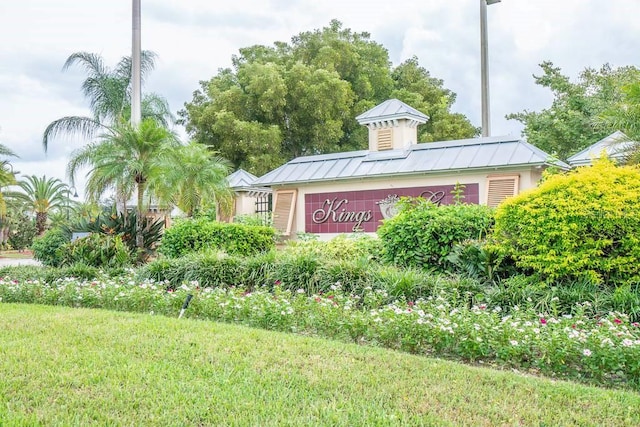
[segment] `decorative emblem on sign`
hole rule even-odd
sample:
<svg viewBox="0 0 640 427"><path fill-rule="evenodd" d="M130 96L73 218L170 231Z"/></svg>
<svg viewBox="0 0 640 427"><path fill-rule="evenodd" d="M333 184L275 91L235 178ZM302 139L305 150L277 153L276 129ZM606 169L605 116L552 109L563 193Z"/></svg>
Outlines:
<svg viewBox="0 0 640 427"><path fill-rule="evenodd" d="M435 192L426 190L428 191L423 191L419 196L437 205L440 205L445 196L445 192L443 191L435 191Z"/></svg>
<svg viewBox="0 0 640 427"><path fill-rule="evenodd" d="M394 195L389 195L384 199L375 203L379 206L381 212L384 219L388 219L393 217L398 213L398 209L396 204L400 199L397 194L392 194Z"/></svg>

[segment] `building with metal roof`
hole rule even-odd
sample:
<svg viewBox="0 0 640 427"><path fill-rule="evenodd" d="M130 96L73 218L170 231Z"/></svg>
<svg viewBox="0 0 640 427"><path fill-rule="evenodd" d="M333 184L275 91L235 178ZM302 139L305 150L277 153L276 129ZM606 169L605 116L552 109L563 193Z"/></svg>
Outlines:
<svg viewBox="0 0 640 427"><path fill-rule="evenodd" d="M272 207L272 199L271 195L272 191L269 187L259 186L254 183L258 178L254 175L242 169L238 169L226 178L230 188L234 191L234 206L230 216L225 215L220 211L218 211L218 217L225 221L232 221L236 216L243 215L256 215L263 218L266 222L269 218Z"/></svg>
<svg viewBox="0 0 640 427"><path fill-rule="evenodd" d="M509 136L478 138L417 144L417 126L428 121L427 116L398 100L389 100L356 117L358 121L369 129L369 150L299 157L255 180L252 185L271 188L274 192L273 223L286 236L302 232L319 234L323 238L354 231L375 232L383 219L393 216L395 202L402 196L424 197L436 203L446 204L455 202L454 190L461 191L465 202L495 206L503 200L537 184L545 168L552 165L565 169L571 168L568 164L551 158L548 154L521 139Z"/></svg>
<svg viewBox="0 0 640 427"><path fill-rule="evenodd" d="M580 166L591 165L593 159L605 155L605 156L618 161L623 159L628 151L635 143L626 135L622 131L617 131L598 141L592 145L577 153L567 159L568 163L573 166Z"/></svg>

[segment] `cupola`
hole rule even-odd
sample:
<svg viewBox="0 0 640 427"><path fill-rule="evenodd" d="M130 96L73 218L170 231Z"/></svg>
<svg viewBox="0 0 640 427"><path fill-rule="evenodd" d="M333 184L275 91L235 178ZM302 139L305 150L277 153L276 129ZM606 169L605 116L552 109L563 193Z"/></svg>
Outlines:
<svg viewBox="0 0 640 427"><path fill-rule="evenodd" d="M424 123L428 120L428 116L397 99L390 99L356 117L359 124L366 126L369 130L369 152L401 149L405 149L414 144L417 144L417 126Z"/></svg>

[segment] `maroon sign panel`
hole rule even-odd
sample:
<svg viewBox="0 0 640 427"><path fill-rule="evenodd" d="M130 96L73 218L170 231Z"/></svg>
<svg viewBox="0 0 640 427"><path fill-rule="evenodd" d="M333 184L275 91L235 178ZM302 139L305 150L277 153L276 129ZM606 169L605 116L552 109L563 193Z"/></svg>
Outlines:
<svg viewBox="0 0 640 427"><path fill-rule="evenodd" d="M453 191L456 185L446 185L442 186L431 186L374 190L351 191L311 194L305 194L305 231L309 233L350 233L356 231L375 232L383 219L392 217L395 213L395 203L403 196L422 197L439 204L451 204L454 200ZM479 203L479 184L464 184L464 203Z"/></svg>

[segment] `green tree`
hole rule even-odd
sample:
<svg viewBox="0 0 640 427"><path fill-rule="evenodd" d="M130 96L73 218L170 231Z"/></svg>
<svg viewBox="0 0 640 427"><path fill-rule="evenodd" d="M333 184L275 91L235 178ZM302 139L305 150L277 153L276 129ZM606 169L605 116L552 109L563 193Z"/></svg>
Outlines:
<svg viewBox="0 0 640 427"><path fill-rule="evenodd" d="M416 57L393 69L387 51L382 45L371 40L368 33L354 33L335 20L327 27L293 36L290 43L277 42L271 47L259 45L240 49L239 55L232 58L233 68L222 69L210 80L201 82L201 86L179 114L189 133L195 141L212 146L235 167L260 175L297 156L362 149L367 147L368 134L366 129L358 124L354 117L394 96L432 116L429 125L420 130L420 141L427 141L471 137L479 133L464 116L449 112L456 95L444 88L442 80L432 78L426 70L419 66Z"/></svg>
<svg viewBox="0 0 640 427"><path fill-rule="evenodd" d="M233 197L232 191L229 187L226 177L230 174L231 167L228 161L218 156L209 147L193 142L185 146L176 147L165 159L167 163L161 166L166 173L152 177L150 184L160 199L169 204L178 206L189 217L193 217L196 212L210 205L219 205L223 210L229 210Z"/></svg>
<svg viewBox="0 0 640 427"><path fill-rule="evenodd" d="M96 200L109 189L124 189L129 196L135 189L137 200L137 218L142 218L144 214L144 198L150 178L168 171L161 165L167 165L166 156L180 144L175 135L152 119L144 119L139 126L134 127L128 123L123 123L111 129L101 136L99 140L75 151L67 167L67 172L73 181L78 170L86 166L91 168L87 184L87 191L90 199ZM136 229L136 245L140 248L144 247L143 232L143 221L138 219ZM171 167L176 168L175 163Z"/></svg>
<svg viewBox="0 0 640 427"><path fill-rule="evenodd" d="M640 79L640 70L632 66L616 68L606 64L598 70L587 68L581 72L577 82L571 82L569 78L561 73L561 69L548 60L540 64L543 74L534 77L536 84L551 90L554 98L551 106L539 112L528 111L507 115L508 119L518 120L525 125L523 132L528 141L543 150L565 159L619 129L614 121L602 121L597 125L600 116L622 102L625 96L623 87Z"/></svg>
<svg viewBox="0 0 640 427"><path fill-rule="evenodd" d="M597 126L606 129L616 129L622 131L634 143L623 148L624 152L624 159L627 164L640 164L640 80L621 87L622 95L620 101L616 103L602 113L596 120Z"/></svg>
<svg viewBox="0 0 640 427"><path fill-rule="evenodd" d="M36 220L36 228L38 235L43 234L47 225L49 213L54 210L61 209L69 205L69 186L56 178L47 178L46 175L39 177L35 175L26 176L17 183L21 191L8 192L7 196L25 204L26 209L35 214Z"/></svg>
<svg viewBox="0 0 640 427"><path fill-rule="evenodd" d="M3 191L0 191L0 220L7 214L7 204L5 198L5 187L16 184L15 173L11 164L6 160L2 160L4 161L0 161L0 189ZM5 155L16 156L13 152L0 144L0 155Z"/></svg>
<svg viewBox="0 0 640 427"><path fill-rule="evenodd" d="M45 152L51 140L64 135L79 137L90 140L113 127L129 120L131 112L131 57L123 57L113 70L106 66L101 56L93 53L77 52L68 57L62 70L65 70L75 65L82 66L87 73L87 78L83 81L82 90L85 97L89 100L92 116L67 116L56 120L49 124L44 132L42 141ZM173 119L167 101L159 95L152 93L145 93L141 105L142 118L151 119L166 127ZM143 80L149 72L154 70L156 55L148 51L143 51L141 55L141 71Z"/></svg>

